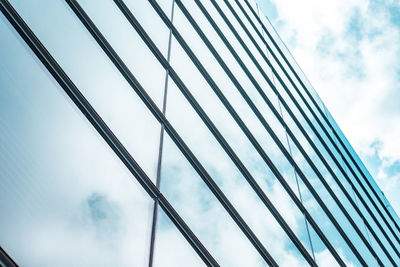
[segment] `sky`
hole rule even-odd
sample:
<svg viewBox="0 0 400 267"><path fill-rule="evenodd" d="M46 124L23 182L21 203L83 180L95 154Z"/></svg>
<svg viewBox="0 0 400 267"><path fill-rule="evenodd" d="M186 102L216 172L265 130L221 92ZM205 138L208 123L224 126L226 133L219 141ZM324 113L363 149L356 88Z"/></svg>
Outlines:
<svg viewBox="0 0 400 267"><path fill-rule="evenodd" d="M365 0L331 0L327 1L309 0L302 1L280 0L258 0L258 4L274 26L328 109L376 181L395 210L399 214L400 208L400 119L400 2L389 0L385 1Z"/></svg>

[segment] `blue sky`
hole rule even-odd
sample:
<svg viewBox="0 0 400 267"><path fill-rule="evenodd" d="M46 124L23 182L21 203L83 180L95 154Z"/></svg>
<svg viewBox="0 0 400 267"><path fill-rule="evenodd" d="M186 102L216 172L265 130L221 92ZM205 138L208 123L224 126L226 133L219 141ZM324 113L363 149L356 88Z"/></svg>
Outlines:
<svg viewBox="0 0 400 267"><path fill-rule="evenodd" d="M278 0L258 1L259 6L269 18L333 116L396 211L400 213L400 142L398 137L400 133L400 64L400 1L353 0L349 1L324 1L310 0L302 1Z"/></svg>

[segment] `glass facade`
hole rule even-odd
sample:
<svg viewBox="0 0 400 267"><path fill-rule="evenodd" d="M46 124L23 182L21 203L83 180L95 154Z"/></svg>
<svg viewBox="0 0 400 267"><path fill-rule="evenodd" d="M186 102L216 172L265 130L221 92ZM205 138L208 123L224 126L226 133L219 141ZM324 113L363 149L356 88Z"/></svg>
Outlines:
<svg viewBox="0 0 400 267"><path fill-rule="evenodd" d="M261 12L254 0L73 0L59 1L0 0L0 263L9 266L358 266L396 266L400 264L400 222L384 196L266 17Z"/></svg>

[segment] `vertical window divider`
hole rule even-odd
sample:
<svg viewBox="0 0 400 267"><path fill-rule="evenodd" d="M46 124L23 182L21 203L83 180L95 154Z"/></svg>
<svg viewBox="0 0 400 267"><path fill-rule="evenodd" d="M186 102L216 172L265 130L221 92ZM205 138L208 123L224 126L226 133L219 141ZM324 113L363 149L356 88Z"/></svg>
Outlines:
<svg viewBox="0 0 400 267"><path fill-rule="evenodd" d="M158 209L158 200L156 199L153 206L153 211L151 225L151 231L149 253L148 266L153 267L155 244L155 240L157 231ZM157 162L156 179L156 186L160 191L161 181L161 177L162 159L163 153L164 133L165 129L164 123L161 123L160 135L159 142L159 146ZM166 69L165 74L165 78L163 95L163 99L162 114L166 117L166 111L168 87L169 69ZM171 48L172 38L172 31L170 29L168 39L167 58L167 62L170 63ZM175 0L172 0L171 9L171 14L170 16L172 24L173 22L174 12Z"/></svg>
<svg viewBox="0 0 400 267"><path fill-rule="evenodd" d="M315 253L311 237L309 228L309 224L306 218L305 214L303 214L307 235L311 250L314 261L317 262L315 257ZM303 199L300 188L298 177L296 170L294 166L291 167L293 167L293 171L295 178L298 192L301 203L303 204ZM293 158L293 155L289 139L287 127L285 127L285 134L286 140L288 147L290 156ZM280 100L277 94L276 94L278 102L280 114L282 118L282 120L285 120L284 117L282 109ZM271 68L272 84L276 87L275 77L272 70ZM256 2L257 11L257 15L260 16L259 11L259 7L257 3ZM269 60L269 54L267 50L266 56ZM264 38L264 32L263 28L261 32L263 36Z"/></svg>
<svg viewBox="0 0 400 267"><path fill-rule="evenodd" d="M0 263L6 264L6 266L11 267L16 267L18 266L14 260L9 256L5 250L0 246Z"/></svg>

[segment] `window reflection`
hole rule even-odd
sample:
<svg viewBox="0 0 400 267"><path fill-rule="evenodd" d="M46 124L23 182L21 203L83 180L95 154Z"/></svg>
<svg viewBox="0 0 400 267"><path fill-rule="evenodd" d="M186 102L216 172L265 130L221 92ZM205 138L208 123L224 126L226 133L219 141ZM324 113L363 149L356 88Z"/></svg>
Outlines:
<svg viewBox="0 0 400 267"><path fill-rule="evenodd" d="M87 122L85 118L33 56L1 14L0 27L1 42L0 60L0 190L0 244L20 266L103 266L107 265L130 266L145 266L144 258L148 228L149 206L152 201L118 159Z"/></svg>

